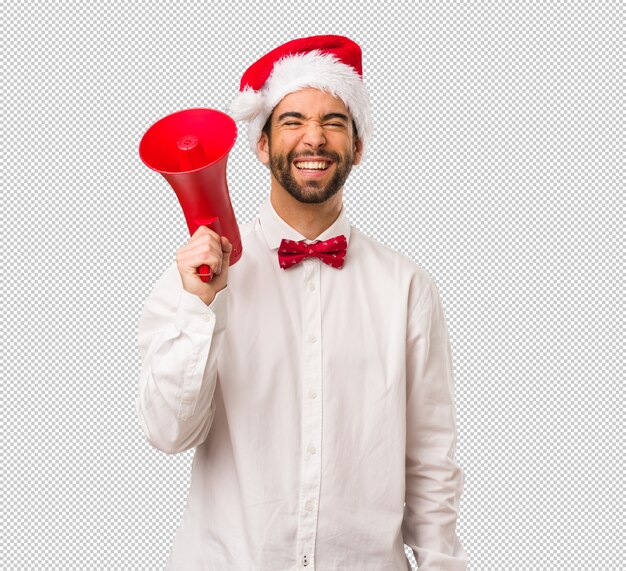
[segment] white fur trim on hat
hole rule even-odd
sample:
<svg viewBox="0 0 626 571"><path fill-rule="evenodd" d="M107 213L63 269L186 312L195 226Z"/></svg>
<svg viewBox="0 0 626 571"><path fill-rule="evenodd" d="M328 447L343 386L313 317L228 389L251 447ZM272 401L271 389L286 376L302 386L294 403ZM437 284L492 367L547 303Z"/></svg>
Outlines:
<svg viewBox="0 0 626 571"><path fill-rule="evenodd" d="M349 110L356 125L358 136L362 143L364 153L372 133L372 126L369 96L361 78L353 68L339 61L332 54L323 54L318 49L310 52L286 57L276 63L271 74L261 89L256 91L249 87L240 92L230 105L229 111L235 120L248 121L248 136L250 146L255 154L263 127L277 104L287 95L305 88L317 88L341 99Z"/></svg>

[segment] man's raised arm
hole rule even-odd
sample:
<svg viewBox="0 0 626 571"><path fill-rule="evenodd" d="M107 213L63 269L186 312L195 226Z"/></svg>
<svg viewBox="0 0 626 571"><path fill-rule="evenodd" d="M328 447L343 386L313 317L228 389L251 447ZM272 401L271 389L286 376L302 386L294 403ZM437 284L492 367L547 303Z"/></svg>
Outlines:
<svg viewBox="0 0 626 571"><path fill-rule="evenodd" d="M141 360L141 371L136 409L145 435L152 445L166 453L177 453L196 446L205 440L213 419L215 408L213 397L217 375L217 361L224 335L227 319L227 274L232 246L225 237L221 238L207 227L200 227L185 246L178 250L175 263L162 276L145 303L139 324L138 341ZM215 275L210 283L203 283L197 273L197 268L204 264L209 265Z"/></svg>

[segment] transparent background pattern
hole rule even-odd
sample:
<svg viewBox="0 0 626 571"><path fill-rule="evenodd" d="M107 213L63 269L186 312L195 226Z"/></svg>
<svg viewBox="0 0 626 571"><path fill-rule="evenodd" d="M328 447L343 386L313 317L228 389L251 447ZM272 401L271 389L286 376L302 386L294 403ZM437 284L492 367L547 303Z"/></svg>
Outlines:
<svg viewBox="0 0 626 571"><path fill-rule="evenodd" d="M2 569L161 569L184 507L193 452L171 457L148 447L133 411L140 368L135 331L144 299L188 235L179 205L165 180L141 164L136 148L143 133L157 118L195 105L226 109L248 64L287 39L321 33L348 34L363 46L365 76L373 103L375 134L368 157L347 182L344 200L353 225L412 257L434 275L444 298L454 352L459 430L458 458L466 477L458 530L473 569L624 569L624 470L624 134L624 2L543 1L395 2L273 3L9 1L2 5L2 243L3 247L2 438ZM243 223L254 217L269 188L268 173L249 151L243 124L227 170L237 220Z"/></svg>

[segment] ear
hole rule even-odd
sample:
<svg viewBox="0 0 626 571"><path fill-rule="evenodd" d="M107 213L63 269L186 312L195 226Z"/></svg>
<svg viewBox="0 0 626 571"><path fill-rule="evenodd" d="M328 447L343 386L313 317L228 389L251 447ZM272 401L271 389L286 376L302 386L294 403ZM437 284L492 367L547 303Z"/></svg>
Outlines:
<svg viewBox="0 0 626 571"><path fill-rule="evenodd" d="M363 149L363 145L361 139L358 137L355 138L354 155L354 160L352 164L357 165L361 162Z"/></svg>
<svg viewBox="0 0 626 571"><path fill-rule="evenodd" d="M269 140L267 134L263 131L257 143L257 156L261 163L265 165L268 165L270 161L269 146Z"/></svg>

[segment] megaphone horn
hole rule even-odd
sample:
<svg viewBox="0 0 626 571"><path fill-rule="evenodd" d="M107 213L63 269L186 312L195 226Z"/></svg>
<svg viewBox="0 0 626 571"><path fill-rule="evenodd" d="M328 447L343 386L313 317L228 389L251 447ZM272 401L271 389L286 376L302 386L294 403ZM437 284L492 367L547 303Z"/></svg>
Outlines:
<svg viewBox="0 0 626 571"><path fill-rule="evenodd" d="M237 128L233 119L225 113L213 109L196 108L176 112L159 120L148 129L140 141L139 154L145 165L161 174L174 190L181 206L191 235L202 225L207 226L220 235L227 236L233 247L230 258L230 266L238 261L242 253L241 237L229 196L226 177L226 166L228 155L237 138ZM197 269L203 282L209 282L212 276L210 266L204 265Z"/></svg>

